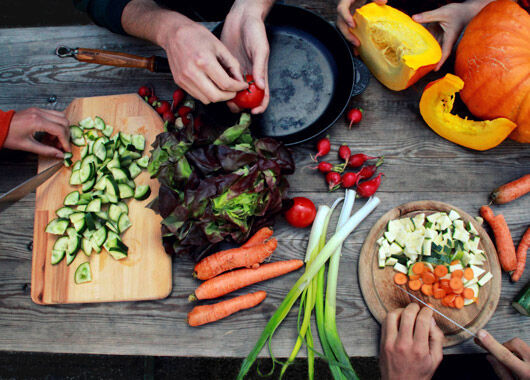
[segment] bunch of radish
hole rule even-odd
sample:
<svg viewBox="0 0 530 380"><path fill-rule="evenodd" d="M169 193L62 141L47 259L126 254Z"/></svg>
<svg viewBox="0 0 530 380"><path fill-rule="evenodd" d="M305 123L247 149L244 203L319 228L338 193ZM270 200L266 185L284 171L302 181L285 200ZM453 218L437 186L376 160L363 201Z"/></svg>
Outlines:
<svg viewBox="0 0 530 380"><path fill-rule="evenodd" d="M172 102L161 100L156 96L153 88L145 85L139 88L138 93L149 105L151 105L162 118L166 124L166 126L173 125L178 128L181 128L189 124L191 120L190 115L195 110L195 102L190 98L186 99L186 94L181 88L174 90L172 97Z"/></svg>
<svg viewBox="0 0 530 380"><path fill-rule="evenodd" d="M315 169L324 174L330 191L334 191L340 187L347 188L356 187L357 194L362 197L369 197L375 194L381 183L382 172L374 177L378 168L383 162L383 157L377 157L371 156L361 153L352 154L351 149L346 145L340 145L338 152L338 156L342 163L334 165L326 161L319 162ZM331 144L328 135L317 142L317 154L312 158L315 162L320 157L326 156L331 150ZM378 160L375 164L369 164L364 166L367 161ZM348 168L359 169L357 172L353 171L346 171Z"/></svg>

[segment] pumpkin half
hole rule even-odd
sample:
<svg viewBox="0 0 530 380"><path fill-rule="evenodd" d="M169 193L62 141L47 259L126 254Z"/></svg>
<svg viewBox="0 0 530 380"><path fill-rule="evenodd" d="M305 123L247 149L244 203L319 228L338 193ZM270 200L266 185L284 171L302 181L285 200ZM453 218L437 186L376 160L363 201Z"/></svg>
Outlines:
<svg viewBox="0 0 530 380"><path fill-rule="evenodd" d="M404 13L387 5L379 5L375 3L369 3L356 10L353 16L356 26L351 32L360 40L359 54L374 76L384 85L392 90L399 91L409 87L434 68L441 58L442 53L440 46L434 37L421 25Z"/></svg>
<svg viewBox="0 0 530 380"><path fill-rule="evenodd" d="M487 5L468 25L457 49L455 65L455 73L465 81L465 86L460 96L472 114L480 118L486 118L505 117L515 122L518 126L510 136L514 140L525 143L530 143L530 15L514 1L506 0L498 0Z"/></svg>
<svg viewBox="0 0 530 380"><path fill-rule="evenodd" d="M451 113L453 106L455 97L455 93L459 92L464 86L462 79L452 74L446 74L443 78L429 83L425 88L420 101L420 113L427 124L439 135L448 140L465 147L481 151L493 148L498 145L516 128L516 124L505 118L498 118L493 120L477 121L465 119Z"/></svg>

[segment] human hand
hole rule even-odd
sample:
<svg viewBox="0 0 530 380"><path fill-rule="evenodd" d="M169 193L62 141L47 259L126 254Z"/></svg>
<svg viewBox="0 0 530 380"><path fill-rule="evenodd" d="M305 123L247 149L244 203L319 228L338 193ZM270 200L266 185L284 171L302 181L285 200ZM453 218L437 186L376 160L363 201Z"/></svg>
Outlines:
<svg viewBox="0 0 530 380"><path fill-rule="evenodd" d="M7 137L4 143L4 147L9 149L29 151L40 155L59 158L63 158L63 151L70 152L69 133L69 122L66 118L64 113L58 111L35 108L30 108L25 110L17 112L13 115ZM55 142L55 146L45 144L36 140L34 136L36 132L45 132L50 135Z"/></svg>
<svg viewBox="0 0 530 380"><path fill-rule="evenodd" d="M462 3L451 3L434 10L421 13L412 16L413 20L419 23L430 25L426 26L442 46L442 56L439 62L435 68L435 71L438 71L451 53L452 49L460 34L465 27L469 22L490 0L469 0Z"/></svg>
<svg viewBox="0 0 530 380"><path fill-rule="evenodd" d="M485 330L480 330L477 334L476 342L491 354L486 357L493 368L498 377L504 380L511 379L509 380L517 379L526 380L530 379L530 348L523 340L516 338L502 344L495 340L492 335Z"/></svg>
<svg viewBox="0 0 530 380"><path fill-rule="evenodd" d="M225 21L221 36L221 40L232 54L234 55L241 65L242 74L252 74L256 85L266 93L261 104L250 111L254 114L263 113L268 105L270 97L269 93L268 74L269 44L267 38L264 20L268 11L272 5L272 1L260 1L251 2L236 1ZM228 102L229 108L234 112L238 112L241 110L232 102Z"/></svg>
<svg viewBox="0 0 530 380"><path fill-rule="evenodd" d="M355 0L340 0L337 7L337 19L336 24L338 28L342 33L346 39L356 47L360 46L360 41L352 34L351 29L355 29L355 23L352 16L354 9L359 6L354 6ZM382 5L386 4L388 0L375 0L376 4Z"/></svg>
<svg viewBox="0 0 530 380"><path fill-rule="evenodd" d="M380 352L380 367L382 379L420 379L430 379L443 358L443 353L442 349L444 336L442 332L435 323L432 310L428 308L421 309L416 303L411 303L404 309L397 309L389 312L382 326Z"/></svg>

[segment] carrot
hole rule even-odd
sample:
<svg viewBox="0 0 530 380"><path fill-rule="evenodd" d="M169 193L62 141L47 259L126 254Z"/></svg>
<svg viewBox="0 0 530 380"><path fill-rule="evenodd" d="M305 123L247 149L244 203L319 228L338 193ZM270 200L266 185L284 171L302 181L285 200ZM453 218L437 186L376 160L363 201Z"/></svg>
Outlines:
<svg viewBox="0 0 530 380"><path fill-rule="evenodd" d="M423 273L425 268L425 266L423 262L417 262L413 265L412 270L412 272L415 274L419 275Z"/></svg>
<svg viewBox="0 0 530 380"><path fill-rule="evenodd" d="M424 295L429 296L433 295L433 292L432 285L428 284L423 284L421 287L421 291Z"/></svg>
<svg viewBox="0 0 530 380"><path fill-rule="evenodd" d="M504 271L515 271L517 264L517 260L514 246L510 231L502 214L494 216L493 212L489 206L482 206L480 210L481 215L488 223L492 229L495 237L496 244L499 260Z"/></svg>
<svg viewBox="0 0 530 380"><path fill-rule="evenodd" d="M273 253L277 246L277 240L273 238L266 242L247 247L242 247L221 251L207 257L197 263L194 269L194 276L201 280L207 280L212 278L219 274L235 268L244 267L249 267L262 262Z"/></svg>
<svg viewBox="0 0 530 380"><path fill-rule="evenodd" d="M420 289L422 284L420 280L410 280L408 283L409 288L414 291L416 291Z"/></svg>
<svg viewBox="0 0 530 380"><path fill-rule="evenodd" d="M421 278L420 275L416 275L414 274L415 275L410 275L409 278L409 280L419 280Z"/></svg>
<svg viewBox="0 0 530 380"><path fill-rule="evenodd" d="M252 284L280 276L300 268L304 264L302 260L285 260L261 265L258 269L241 269L222 274L206 281L201 284L189 298L190 301L216 298Z"/></svg>
<svg viewBox="0 0 530 380"><path fill-rule="evenodd" d="M530 246L530 226L524 234L521 240L517 249L517 255L516 253L517 261L517 265L515 270L511 276L512 281L517 282L523 274L525 267L526 262L527 252Z"/></svg>
<svg viewBox="0 0 530 380"><path fill-rule="evenodd" d="M464 277L466 280L470 280L474 278L474 273L472 269L468 267L469 268L465 268L464 273Z"/></svg>
<svg viewBox="0 0 530 380"><path fill-rule="evenodd" d="M453 307L454 305L454 301L456 297L456 295L452 294L450 294L443 297L442 302L443 302L447 305L445 306Z"/></svg>
<svg viewBox="0 0 530 380"><path fill-rule="evenodd" d="M453 289L453 293L458 294L462 294L464 290L464 289L463 285L462 287L455 289Z"/></svg>
<svg viewBox="0 0 530 380"><path fill-rule="evenodd" d="M451 278L462 278L464 276L464 272L461 270L460 269L453 271L451 274Z"/></svg>
<svg viewBox="0 0 530 380"><path fill-rule="evenodd" d="M475 295L473 289L469 288L465 288L462 295L466 299L473 299Z"/></svg>
<svg viewBox="0 0 530 380"><path fill-rule="evenodd" d="M451 282L447 279L442 279L444 280L440 280L440 288L445 289L443 290L449 291L451 290L450 283Z"/></svg>
<svg viewBox="0 0 530 380"><path fill-rule="evenodd" d="M434 298L438 299L442 299L446 294L446 291L442 289L437 289L433 291Z"/></svg>
<svg viewBox="0 0 530 380"><path fill-rule="evenodd" d="M424 284L429 284L427 285L433 284L436 280L436 278L434 274L430 272L424 272L423 274L422 272L421 278Z"/></svg>
<svg viewBox="0 0 530 380"><path fill-rule="evenodd" d="M454 260L452 261L451 261L450 265L455 265L460 263L460 261L458 260Z"/></svg>
<svg viewBox="0 0 530 380"><path fill-rule="evenodd" d="M187 322L191 326L198 326L213 322L224 318L241 310L248 309L256 306L262 302L266 297L266 291L258 291L256 292L247 294L213 304L209 305L195 306L188 314Z"/></svg>
<svg viewBox="0 0 530 380"><path fill-rule="evenodd" d="M432 285L433 289L433 295L434 293L435 292L437 292L435 291L441 288L440 285L440 284L441 283L437 282Z"/></svg>
<svg viewBox="0 0 530 380"><path fill-rule="evenodd" d="M273 235L273 230L269 227L264 227L259 230L251 237L250 237L246 243L241 246L242 247L250 247L259 244L263 243Z"/></svg>
<svg viewBox="0 0 530 380"><path fill-rule="evenodd" d="M461 279L457 277L454 277L449 281L449 285L450 287L453 291L459 289L463 287L463 283Z"/></svg>
<svg viewBox="0 0 530 380"><path fill-rule="evenodd" d="M528 174L518 179L501 186L495 190L490 194L491 200L496 204L504 204L514 200L529 192L530 192L530 174Z"/></svg>
<svg viewBox="0 0 530 380"><path fill-rule="evenodd" d="M463 308L464 304L464 300L463 297L459 296L457 296L454 301L454 304L457 309L459 309Z"/></svg>
<svg viewBox="0 0 530 380"><path fill-rule="evenodd" d="M398 272L394 275L394 282L398 285L403 285L407 283L408 281L408 279L406 275L402 273Z"/></svg>
<svg viewBox="0 0 530 380"><path fill-rule="evenodd" d="M446 266L444 265L437 265L434 270L434 273L439 277L443 277L448 274L448 270Z"/></svg>

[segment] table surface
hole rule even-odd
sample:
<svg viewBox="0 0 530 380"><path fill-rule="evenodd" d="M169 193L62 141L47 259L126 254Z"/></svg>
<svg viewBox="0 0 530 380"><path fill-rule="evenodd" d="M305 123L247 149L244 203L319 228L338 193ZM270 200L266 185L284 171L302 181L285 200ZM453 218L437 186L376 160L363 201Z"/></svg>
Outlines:
<svg viewBox="0 0 530 380"><path fill-rule="evenodd" d="M186 315L192 307L186 298L199 283L191 277L192 263L186 259L173 260L173 291L167 299L155 301L76 305L38 306L30 300L31 260L35 195L30 194L0 215L0 350L82 353L187 356L245 357L253 346L266 323L300 273L296 273L253 286L249 290L264 289L270 294L260 307L240 313L214 325L191 329L186 323ZM378 193L382 204L346 241L341 263L338 290L337 323L345 346L350 356L376 356L378 351L379 326L364 304L357 278L357 262L362 243L372 225L383 213L402 203L419 200L435 200L448 202L475 216L493 188L530 172L530 146L507 141L489 152L474 152L455 145L437 136L423 122L418 110L419 97L426 81L438 78L441 74L432 73L418 84L403 92L391 92L373 79L365 92L351 101L352 105L366 110L361 125L350 130L342 118L329 132L335 153L341 143L347 143L354 152L385 156L383 183ZM158 48L133 38L115 35L95 26L0 29L0 44L4 52L0 65L0 109L23 109L33 106L62 110L76 97L81 97L135 92L141 84L151 83L161 98L169 98L174 86L169 75L155 74L140 70L95 66L57 58L53 52L58 45L100 48L148 56L161 53ZM530 319L517 314L510 304L515 295L530 278L528 269L519 283L512 284L503 276L501 299L496 312L486 327L501 342L517 335L530 343ZM326 192L323 177L303 167L311 165L310 154L314 152L314 141L293 148L298 170L290 179L292 194L309 197L317 204L330 204L339 195ZM0 151L0 193L4 192L36 173L36 157L27 153ZM296 230L287 226L283 220L277 220L278 245L276 259L302 258L305 251L309 229ZM518 242L529 223L530 195L494 210L504 214L512 232L514 240ZM296 337L296 313L292 312L274 337L274 354L281 357L289 354ZM446 353L471 353L479 350L473 342L468 342L446 350ZM50 95L57 95L57 103L47 102ZM260 354L267 357L267 349Z"/></svg>

